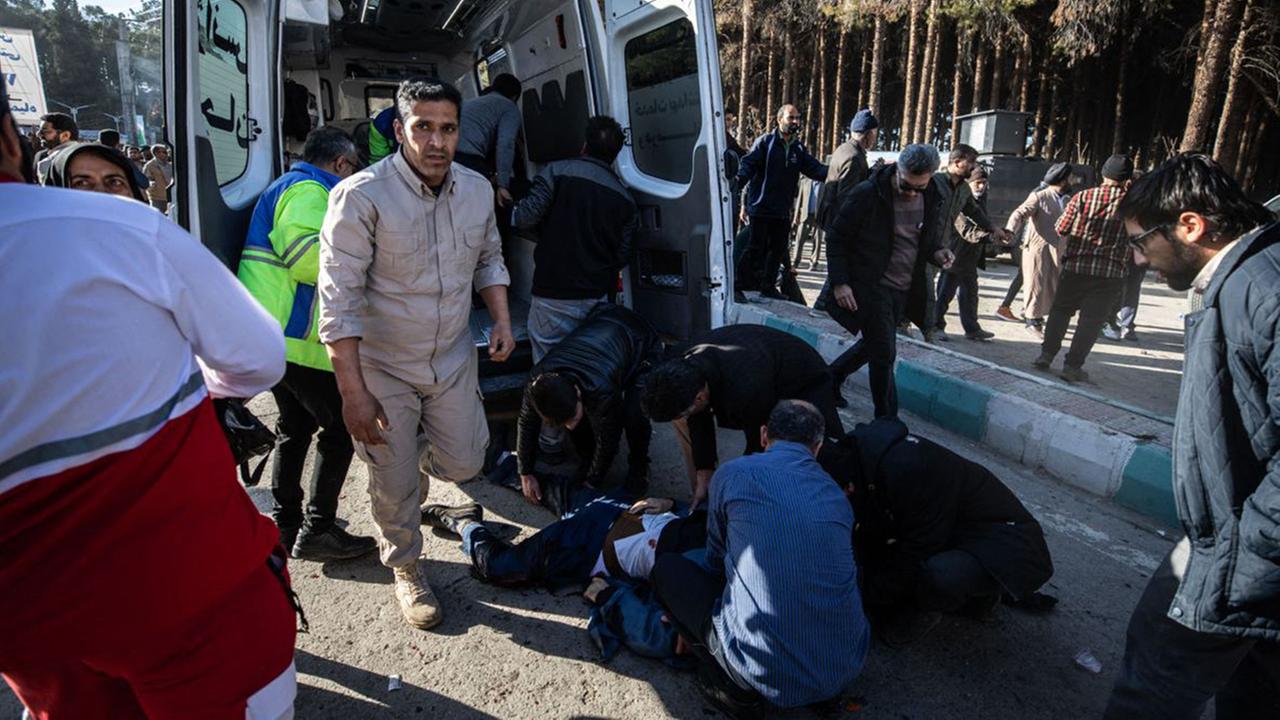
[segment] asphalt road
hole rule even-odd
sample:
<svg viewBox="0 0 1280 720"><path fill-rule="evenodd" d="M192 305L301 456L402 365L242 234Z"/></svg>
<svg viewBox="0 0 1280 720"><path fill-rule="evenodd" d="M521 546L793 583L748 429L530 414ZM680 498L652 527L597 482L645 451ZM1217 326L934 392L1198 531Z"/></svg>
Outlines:
<svg viewBox="0 0 1280 720"><path fill-rule="evenodd" d="M586 607L578 597L554 597L539 590L511 591L487 586L471 578L457 541L428 534L425 553L429 576L447 612L443 625L426 633L405 626L392 593L391 574L373 558L326 564L296 561L290 567L312 627L298 638L296 660L300 682L295 712L300 719L427 718L700 718L718 715L702 702L689 676L624 651L604 665L585 631ZM1012 487L1044 525L1057 570L1045 591L1060 598L1058 608L1046 615L1032 615L1002 606L987 623L950 616L919 643L897 650L874 644L864 671L848 694L861 699L862 709L843 716L866 719L983 718L987 720L1099 716L1120 661L1125 624L1145 580L1172 543L1172 531L1163 536L1140 517L1004 461L969 442L906 417L914 430L989 466ZM432 488L432 500L454 503L473 497L485 504L488 516L517 524L529 532L553 520L547 511L527 505L516 493L478 481L460 486L441 484ZM686 497L678 447L669 426L657 426L654 447L654 493ZM357 460L343 494L340 514L356 533L371 534L364 468ZM7 689L0 691L0 718L18 718L21 709ZM1086 649L1102 663L1099 675L1081 668L1073 658ZM724 453L741 452L741 433L724 432L719 440ZM870 415L868 398L856 396L850 419ZM401 676L402 689L388 691L390 675ZM265 419L270 411L269 398L257 401Z"/></svg>

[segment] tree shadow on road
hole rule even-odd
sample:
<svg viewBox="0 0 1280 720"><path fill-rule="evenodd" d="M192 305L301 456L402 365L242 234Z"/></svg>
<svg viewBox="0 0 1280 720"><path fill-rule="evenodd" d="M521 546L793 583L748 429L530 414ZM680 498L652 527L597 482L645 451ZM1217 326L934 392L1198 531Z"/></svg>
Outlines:
<svg viewBox="0 0 1280 720"><path fill-rule="evenodd" d="M295 653L295 663L299 674L323 679L342 687L352 694L346 695L309 684L307 678L300 676L295 711L297 717L311 720L317 718L386 718L415 717L438 718L475 718L481 720L496 718L475 708L429 690L409 684L402 684L399 691L389 692L386 676L315 655L298 649Z"/></svg>

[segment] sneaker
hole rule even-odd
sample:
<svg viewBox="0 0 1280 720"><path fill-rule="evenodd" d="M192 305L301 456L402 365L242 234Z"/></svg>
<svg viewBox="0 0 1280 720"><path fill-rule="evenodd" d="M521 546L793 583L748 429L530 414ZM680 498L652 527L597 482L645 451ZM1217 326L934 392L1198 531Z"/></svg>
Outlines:
<svg viewBox="0 0 1280 720"><path fill-rule="evenodd" d="M1123 336L1122 331L1118 328L1109 325L1105 325L1102 330L1102 336L1109 340L1116 341L1120 341Z"/></svg>
<svg viewBox="0 0 1280 720"><path fill-rule="evenodd" d="M922 338L925 343L930 344L936 344L939 340L940 331L934 330L926 330L922 332ZM911 335L909 330L905 333L906 337ZM902 334L903 332L900 328L899 333ZM945 336L945 332L940 334Z"/></svg>
<svg viewBox="0 0 1280 720"><path fill-rule="evenodd" d="M1070 383L1086 382L1090 379L1088 373L1081 368L1064 365L1060 374L1060 378Z"/></svg>
<svg viewBox="0 0 1280 720"><path fill-rule="evenodd" d="M933 331L932 335L933 341L940 342L949 342L951 338L943 329L937 329Z"/></svg>
<svg viewBox="0 0 1280 720"><path fill-rule="evenodd" d="M331 525L326 531L317 533L304 525L292 547L292 558L320 562L352 559L365 555L377 549L377 543L373 538L353 535L337 525Z"/></svg>
<svg viewBox="0 0 1280 720"><path fill-rule="evenodd" d="M1048 370L1051 366L1053 360L1053 356L1042 353L1032 362L1032 366L1041 370Z"/></svg>
<svg viewBox="0 0 1280 720"><path fill-rule="evenodd" d="M463 527L469 522L481 522L483 518L483 508L476 502L455 506L449 506L441 504L429 504L421 507L421 523L428 526L458 535Z"/></svg>
<svg viewBox="0 0 1280 720"><path fill-rule="evenodd" d="M1043 340L1044 335L1043 326L1038 323L1027 322L1025 326L1026 331L1037 338Z"/></svg>
<svg viewBox="0 0 1280 720"><path fill-rule="evenodd" d="M979 330L974 332L966 333L965 337L970 340L984 342L992 340L995 336L995 334L991 332L983 330Z"/></svg>
<svg viewBox="0 0 1280 720"><path fill-rule="evenodd" d="M1002 305L995 312L996 316L1004 320L1012 322L1020 322L1021 318L1017 317L1013 312L1009 306Z"/></svg>
<svg viewBox="0 0 1280 720"><path fill-rule="evenodd" d="M1122 333L1122 339L1126 341L1134 342L1138 342L1139 338L1135 330L1131 328L1125 328Z"/></svg>
<svg viewBox="0 0 1280 720"><path fill-rule="evenodd" d="M395 581L394 591L404 617L407 623L416 628L426 630L438 625L443 620L443 614L439 603L426 579L419 562L415 560L411 564L393 569Z"/></svg>
<svg viewBox="0 0 1280 720"><path fill-rule="evenodd" d="M882 641L890 647L900 647L917 641L924 637L938 625L941 619L941 613L932 611L928 612L920 611L906 611L889 619L883 624L880 636Z"/></svg>

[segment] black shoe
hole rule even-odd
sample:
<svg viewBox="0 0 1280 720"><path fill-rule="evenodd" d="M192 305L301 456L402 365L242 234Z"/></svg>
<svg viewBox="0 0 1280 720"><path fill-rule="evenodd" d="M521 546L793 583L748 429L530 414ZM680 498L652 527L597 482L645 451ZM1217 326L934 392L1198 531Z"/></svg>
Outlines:
<svg viewBox="0 0 1280 720"><path fill-rule="evenodd" d="M1064 365L1060 374L1060 378L1070 383L1086 382L1090 379L1088 373L1081 368Z"/></svg>
<svg viewBox="0 0 1280 720"><path fill-rule="evenodd" d="M1042 353L1032 362L1032 366L1041 370L1048 370L1051 366L1054 357Z"/></svg>
<svg viewBox="0 0 1280 720"><path fill-rule="evenodd" d="M430 504L421 508L421 522L426 525L452 533L456 535L461 535L461 530L468 522L480 522L483 518L483 509L478 503L469 503L453 507L440 504Z"/></svg>
<svg viewBox="0 0 1280 720"><path fill-rule="evenodd" d="M900 647L917 641L921 639L937 626L941 619L941 612L906 611L888 619L883 625L880 635L882 641L890 647Z"/></svg>
<svg viewBox="0 0 1280 720"><path fill-rule="evenodd" d="M292 548L292 557L298 559L323 562L324 561L353 559L373 551L378 547L374 538L352 535L337 525L333 525L324 532L316 533L306 526L301 530Z"/></svg>
<svg viewBox="0 0 1280 720"><path fill-rule="evenodd" d="M780 292L776 288L770 287L760 291L760 296L766 298L776 300L788 300L788 297Z"/></svg>
<svg viewBox="0 0 1280 720"><path fill-rule="evenodd" d="M755 720L764 716L765 702L757 696L753 697L748 691L735 687L730 687L727 680L721 677L714 671L699 663L697 678L697 687L703 698L719 711L736 720Z"/></svg>
<svg viewBox="0 0 1280 720"><path fill-rule="evenodd" d="M990 340L995 337L995 334L991 332L983 330L979 330L965 334L966 338L971 340L984 342Z"/></svg>
<svg viewBox="0 0 1280 720"><path fill-rule="evenodd" d="M623 488L626 494L632 497L639 498L644 497L648 491L650 479L650 472L649 465L647 462L642 464L635 464L629 465Z"/></svg>

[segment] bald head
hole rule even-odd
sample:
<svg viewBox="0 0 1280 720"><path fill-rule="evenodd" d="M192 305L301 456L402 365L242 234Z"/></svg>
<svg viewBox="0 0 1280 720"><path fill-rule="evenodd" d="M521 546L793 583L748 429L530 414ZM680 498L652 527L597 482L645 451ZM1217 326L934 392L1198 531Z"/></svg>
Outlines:
<svg viewBox="0 0 1280 720"><path fill-rule="evenodd" d="M779 110L777 114L777 121L779 132L786 137L795 134L798 130L801 123L801 116L797 107L790 104L784 104Z"/></svg>

